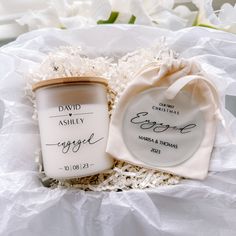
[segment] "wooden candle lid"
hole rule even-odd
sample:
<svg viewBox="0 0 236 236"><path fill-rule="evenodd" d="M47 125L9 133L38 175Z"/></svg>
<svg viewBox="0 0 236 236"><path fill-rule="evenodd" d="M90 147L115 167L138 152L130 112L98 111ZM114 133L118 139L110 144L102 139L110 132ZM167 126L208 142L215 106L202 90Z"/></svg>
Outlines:
<svg viewBox="0 0 236 236"><path fill-rule="evenodd" d="M40 88L51 86L58 86L69 85L78 84L85 83L83 84L92 83L99 83L107 86L108 84L108 80L104 78L100 77L86 76L83 76L79 77L72 77L56 78L47 80L43 80L34 84L32 87L32 90L35 91Z"/></svg>

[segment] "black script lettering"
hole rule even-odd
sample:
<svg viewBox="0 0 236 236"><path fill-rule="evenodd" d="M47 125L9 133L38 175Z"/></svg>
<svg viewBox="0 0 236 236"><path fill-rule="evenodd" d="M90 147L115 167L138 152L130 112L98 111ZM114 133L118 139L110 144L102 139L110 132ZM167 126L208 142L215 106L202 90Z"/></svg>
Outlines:
<svg viewBox="0 0 236 236"><path fill-rule="evenodd" d="M196 127L196 124L189 124L184 127L179 129L182 134L188 133L192 131L190 130Z"/></svg>
<svg viewBox="0 0 236 236"><path fill-rule="evenodd" d="M138 112L135 117L131 118L130 122L134 124L140 125L139 126L142 130L151 129L156 133L160 133L164 132L168 130L172 130L178 132L182 134L185 134L191 132L191 130L197 126L196 124L189 124L182 127L172 126L168 124L165 124L161 122L152 121L149 119L145 119L146 117L149 113L147 112Z"/></svg>
<svg viewBox="0 0 236 236"><path fill-rule="evenodd" d="M69 151L72 151L73 153L77 153L80 149L82 145L87 145L85 144L92 145L93 145L97 143L103 139L104 139L104 137L97 139L94 138L95 134L93 133L88 137L90 138L81 139L70 141L59 142L55 144L45 144L48 146L57 146L62 148L62 153L65 154L69 153Z"/></svg>

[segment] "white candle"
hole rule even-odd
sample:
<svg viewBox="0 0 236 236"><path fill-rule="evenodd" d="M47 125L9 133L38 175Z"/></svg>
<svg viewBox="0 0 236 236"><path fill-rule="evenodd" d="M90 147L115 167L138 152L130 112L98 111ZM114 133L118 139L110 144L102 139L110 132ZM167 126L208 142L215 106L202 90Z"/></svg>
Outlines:
<svg viewBox="0 0 236 236"><path fill-rule="evenodd" d="M109 120L106 93L106 86L103 85L105 81L99 78L92 78L70 78L62 79L64 83L60 83L61 79L56 79L45 82L41 82L35 85L38 113L41 141L44 166L46 175L53 178L60 179L79 177L95 174L107 169L112 166L113 161L105 152L107 141Z"/></svg>

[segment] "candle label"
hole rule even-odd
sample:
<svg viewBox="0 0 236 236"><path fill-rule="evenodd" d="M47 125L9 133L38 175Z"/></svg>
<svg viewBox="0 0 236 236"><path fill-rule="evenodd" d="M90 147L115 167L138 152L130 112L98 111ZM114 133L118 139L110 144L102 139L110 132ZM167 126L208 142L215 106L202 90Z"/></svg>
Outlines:
<svg viewBox="0 0 236 236"><path fill-rule="evenodd" d="M47 159L47 166L53 165L58 170L69 172L82 172L95 167L96 158L100 158L96 154L101 152L104 156L104 151L102 152L99 150L105 150L107 138L106 138L108 130L108 113L106 104L68 104L66 105L61 105L44 110L39 111L40 128L43 156L52 156L50 160ZM103 121L103 124L98 124L98 118ZM51 129L51 133L47 131Z"/></svg>
<svg viewBox="0 0 236 236"><path fill-rule="evenodd" d="M199 147L204 136L204 117L202 112L199 108L197 104L187 92L180 91L173 100L169 100L164 97L165 88L152 88L141 93L132 99L127 108L123 120L123 128L122 132L124 141L131 154L140 160L151 165L158 166L171 166L179 164L191 157L198 148Z"/></svg>

